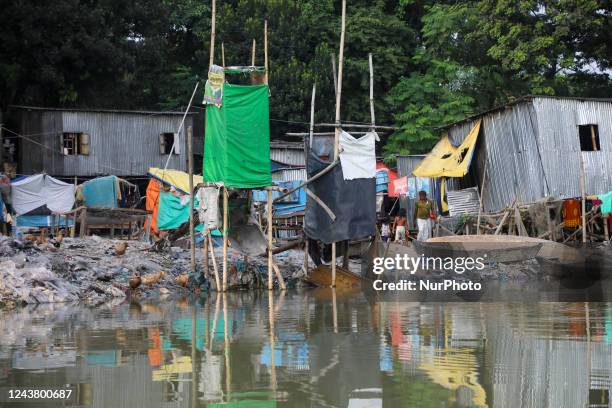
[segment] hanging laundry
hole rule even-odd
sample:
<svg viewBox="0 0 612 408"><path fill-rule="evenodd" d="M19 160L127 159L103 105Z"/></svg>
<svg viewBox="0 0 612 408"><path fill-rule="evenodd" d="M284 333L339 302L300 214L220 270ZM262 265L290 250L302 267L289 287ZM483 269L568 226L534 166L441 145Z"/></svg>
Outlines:
<svg viewBox="0 0 612 408"><path fill-rule="evenodd" d="M612 213L612 191L609 192L598 196L596 197L603 202L601 205L600 210L602 214Z"/></svg>
<svg viewBox="0 0 612 408"><path fill-rule="evenodd" d="M574 199L563 200L563 218L564 226L568 228L572 228L576 227L580 224L581 210L581 201Z"/></svg>
<svg viewBox="0 0 612 408"><path fill-rule="evenodd" d="M370 132L358 139L357 139L343 130L340 134L340 160L344 179L349 180L363 178L372 178L376 177L376 166L375 141L378 137L375 132Z"/></svg>
<svg viewBox="0 0 612 408"><path fill-rule="evenodd" d="M201 224L203 224L205 229L212 230L217 229L221 227L221 223L219 219L219 209L218 202L220 189L216 187L202 187L197 191L196 196L199 203L198 210L199 220Z"/></svg>

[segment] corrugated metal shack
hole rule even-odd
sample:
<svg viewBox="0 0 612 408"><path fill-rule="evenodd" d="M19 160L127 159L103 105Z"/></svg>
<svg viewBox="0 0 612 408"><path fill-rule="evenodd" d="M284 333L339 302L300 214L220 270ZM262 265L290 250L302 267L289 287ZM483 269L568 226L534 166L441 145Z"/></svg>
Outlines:
<svg viewBox="0 0 612 408"><path fill-rule="evenodd" d="M481 187L485 166L487 170L484 198L484 211L496 211L511 205L515 199L521 203L531 203L546 197L566 198L579 196L579 154L584 162L587 194L600 194L612 190L612 99L597 99L539 96L527 96L513 102L444 127L454 145L460 145L478 119L483 119L475 153L468 175L458 180L454 188Z"/></svg>
<svg viewBox="0 0 612 408"><path fill-rule="evenodd" d="M176 137L178 150L173 153L168 168L185 171L187 167L186 129L192 125L194 130L194 153L197 163L202 161L196 154L203 152L203 127L199 125L198 113L187 114L184 127L180 134L175 134L182 119L183 112L167 112L56 108L47 108L23 106L10 106L6 118L6 127L21 136L4 131L3 137L17 142L17 171L22 174L31 174L45 172L51 175L64 177L81 176L85 177L103 174L113 174L119 176L138 176L145 175L150 167L164 167L173 143Z"/></svg>
<svg viewBox="0 0 612 408"><path fill-rule="evenodd" d="M285 181L306 180L307 176L305 166L305 155L303 142L284 142L278 141L270 143L270 157L272 164L272 177L273 181Z"/></svg>

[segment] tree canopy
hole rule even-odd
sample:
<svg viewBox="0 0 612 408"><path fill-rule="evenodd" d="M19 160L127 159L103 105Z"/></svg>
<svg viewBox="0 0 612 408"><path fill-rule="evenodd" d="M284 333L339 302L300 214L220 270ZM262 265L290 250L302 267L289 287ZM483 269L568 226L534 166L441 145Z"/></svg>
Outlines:
<svg viewBox="0 0 612 408"><path fill-rule="evenodd" d="M388 159L398 153L418 153L428 151L438 138L435 128L526 94L610 97L612 54L609 38L612 10L609 1L585 0L463 0L443 1L421 0L353 0L348 4L342 101L342 120L369 122L368 91L368 52L374 54L376 123L396 124L401 130L383 138L385 145L381 151ZM0 104L3 109L12 104L133 109L175 109L186 105L196 80L206 77L209 59L211 3L193 0L136 0L128 2L116 0L58 0L51 2L25 1L4 3L0 19ZM226 65L250 65L252 38L257 42L256 63L263 65L263 21L268 20L269 40L272 134L279 138L288 130L304 130L308 118L312 85L317 83L316 120L332 121L335 110L331 57L338 52L341 1L321 0L217 0L215 63L221 63L221 43L224 43Z"/></svg>

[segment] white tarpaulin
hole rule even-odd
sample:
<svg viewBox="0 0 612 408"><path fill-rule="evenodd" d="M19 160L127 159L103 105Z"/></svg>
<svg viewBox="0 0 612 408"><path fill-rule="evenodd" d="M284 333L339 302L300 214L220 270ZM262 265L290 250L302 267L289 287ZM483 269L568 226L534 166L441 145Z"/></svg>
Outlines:
<svg viewBox="0 0 612 408"><path fill-rule="evenodd" d="M66 183L44 174L39 174L11 183L12 195L12 206L18 215L23 215L41 206L46 205L51 211L61 213L66 212L71 210L74 204L75 198L75 185Z"/></svg>
<svg viewBox="0 0 612 408"><path fill-rule="evenodd" d="M202 187L195 193L199 204L198 213L200 223L204 225L205 229L212 230L222 227L219 219L219 207L218 209L219 188L215 187Z"/></svg>
<svg viewBox="0 0 612 408"><path fill-rule="evenodd" d="M343 130L340 134L340 138L339 142L340 146L340 160L344 179L349 180L361 178L372 178L376 177L376 167L375 142L378 136L375 132L370 132L358 139L357 139Z"/></svg>

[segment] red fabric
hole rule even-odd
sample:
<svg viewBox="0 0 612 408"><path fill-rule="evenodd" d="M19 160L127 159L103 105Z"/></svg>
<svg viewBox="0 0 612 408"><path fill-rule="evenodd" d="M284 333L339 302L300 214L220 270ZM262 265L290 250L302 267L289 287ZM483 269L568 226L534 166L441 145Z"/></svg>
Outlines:
<svg viewBox="0 0 612 408"><path fill-rule="evenodd" d="M400 194L395 191L395 188L393 182L394 181L398 178L398 176L397 172L391 169L381 162L376 162L376 167L377 171L382 169L387 171L388 177L388 196L391 197L398 197L399 195Z"/></svg>
<svg viewBox="0 0 612 408"><path fill-rule="evenodd" d="M405 176L404 177L398 178L391 183L389 184L393 184L394 188L394 192L396 197L400 195L400 194L405 195L407 194L408 190L408 178L409 177Z"/></svg>
<svg viewBox="0 0 612 408"><path fill-rule="evenodd" d="M154 179L151 179L147 187L146 192L146 210L150 211L152 212L150 220L151 220L151 231L156 234L158 233L157 224L157 220L159 204L159 198L160 186L158 181Z"/></svg>

